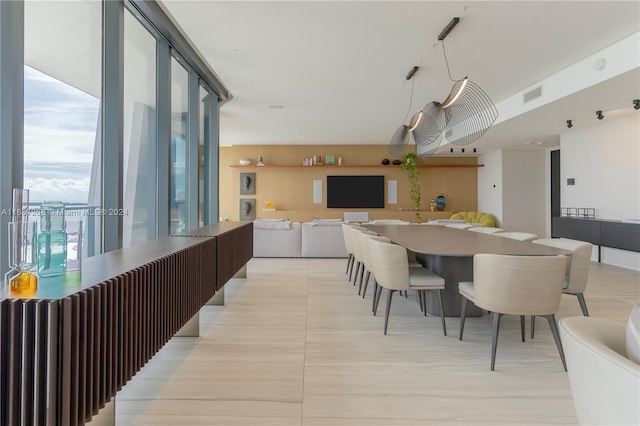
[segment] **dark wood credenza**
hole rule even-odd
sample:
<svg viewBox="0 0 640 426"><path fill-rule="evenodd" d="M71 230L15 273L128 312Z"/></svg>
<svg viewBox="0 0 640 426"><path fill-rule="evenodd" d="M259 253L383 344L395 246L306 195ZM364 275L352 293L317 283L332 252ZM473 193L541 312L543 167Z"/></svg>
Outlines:
<svg viewBox="0 0 640 426"><path fill-rule="evenodd" d="M601 247L607 247L638 252L640 252L640 224L613 220L596 219L563 217L553 217L552 222L552 238L560 237L574 239L589 242L598 246L598 259L599 263L601 259Z"/></svg>
<svg viewBox="0 0 640 426"><path fill-rule="evenodd" d="M4 285L0 291L0 424L81 425L89 421L146 363L253 256L252 223L223 222L179 235L167 237L84 259L80 278L74 280L67 277L40 278L36 297L25 299L11 297Z"/></svg>

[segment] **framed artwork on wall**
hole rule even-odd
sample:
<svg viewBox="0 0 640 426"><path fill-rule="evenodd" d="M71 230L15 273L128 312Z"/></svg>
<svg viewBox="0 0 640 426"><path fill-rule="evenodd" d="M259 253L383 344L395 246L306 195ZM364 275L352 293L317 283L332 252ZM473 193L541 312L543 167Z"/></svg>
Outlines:
<svg viewBox="0 0 640 426"><path fill-rule="evenodd" d="M256 177L255 173L240 173L240 194L247 195L251 195L255 194L255 181Z"/></svg>
<svg viewBox="0 0 640 426"><path fill-rule="evenodd" d="M241 221L251 221L255 219L255 199L240 199L239 212L239 217Z"/></svg>
<svg viewBox="0 0 640 426"><path fill-rule="evenodd" d="M326 158L325 164L330 165L335 165L335 155L331 154L328 154L325 156Z"/></svg>

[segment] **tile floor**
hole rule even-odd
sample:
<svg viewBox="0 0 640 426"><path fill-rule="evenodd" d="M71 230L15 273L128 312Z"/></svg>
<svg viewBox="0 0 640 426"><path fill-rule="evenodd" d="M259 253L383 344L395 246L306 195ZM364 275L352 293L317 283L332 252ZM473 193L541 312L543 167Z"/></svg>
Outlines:
<svg viewBox="0 0 640 426"><path fill-rule="evenodd" d="M457 339L459 319L447 318L448 337L443 336L439 317L423 317L414 298L394 297L387 337L383 335L383 305L377 317L371 315L371 294L363 300L345 277L345 259L254 259L249 262L247 279L233 279L226 287L226 307L206 306L201 312L201 338L179 337L172 339L118 395L116 401L116 424L121 425L163 424L168 425L449 425L578 424L567 379L546 321L538 320L535 340L520 341L518 316L502 318L495 372L490 371L491 316L466 319L464 342ZM632 304L640 302L640 273L593 263L585 296L591 315L626 322ZM563 295L558 318L582 314L575 297Z"/></svg>

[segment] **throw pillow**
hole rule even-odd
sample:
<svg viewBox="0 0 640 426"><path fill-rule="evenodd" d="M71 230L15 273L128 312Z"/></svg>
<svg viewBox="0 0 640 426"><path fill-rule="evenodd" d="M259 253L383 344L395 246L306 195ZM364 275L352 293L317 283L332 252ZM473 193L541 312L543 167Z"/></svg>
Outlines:
<svg viewBox="0 0 640 426"><path fill-rule="evenodd" d="M640 304L635 304L631 311L626 329L626 346L628 358L639 364L640 364Z"/></svg>

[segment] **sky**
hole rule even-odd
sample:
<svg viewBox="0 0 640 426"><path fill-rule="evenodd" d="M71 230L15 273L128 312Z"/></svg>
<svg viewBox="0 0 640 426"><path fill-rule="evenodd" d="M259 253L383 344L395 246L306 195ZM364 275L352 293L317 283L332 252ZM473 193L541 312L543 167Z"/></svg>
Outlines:
<svg viewBox="0 0 640 426"><path fill-rule="evenodd" d="M30 189L30 202L42 201L87 202L100 100L90 95L25 65L24 98L24 188Z"/></svg>

